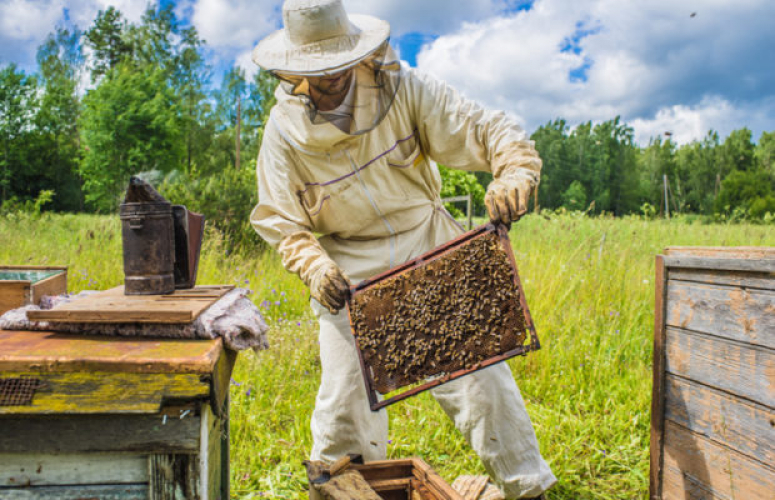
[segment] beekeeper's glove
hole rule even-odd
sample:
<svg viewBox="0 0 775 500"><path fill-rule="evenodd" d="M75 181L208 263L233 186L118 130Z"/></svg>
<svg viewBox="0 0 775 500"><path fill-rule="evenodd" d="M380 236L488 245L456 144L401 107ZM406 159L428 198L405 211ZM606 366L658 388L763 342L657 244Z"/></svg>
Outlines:
<svg viewBox="0 0 775 500"><path fill-rule="evenodd" d="M532 177L516 171L507 173L492 181L488 187L485 197L485 202L491 222L501 222L506 225L518 220L527 212L529 199L533 189L534 182Z"/></svg>
<svg viewBox="0 0 775 500"><path fill-rule="evenodd" d="M335 314L344 307L349 293L350 282L339 266L330 259L326 259L326 262L309 275L309 287L311 296L319 302L333 314Z"/></svg>

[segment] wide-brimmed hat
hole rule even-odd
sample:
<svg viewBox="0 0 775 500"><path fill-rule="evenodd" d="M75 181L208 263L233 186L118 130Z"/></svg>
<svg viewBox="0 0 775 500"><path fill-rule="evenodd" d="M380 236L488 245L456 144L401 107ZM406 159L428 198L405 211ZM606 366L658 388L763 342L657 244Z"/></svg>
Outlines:
<svg viewBox="0 0 775 500"><path fill-rule="evenodd" d="M285 0L282 9L284 28L264 38L254 49L252 55L253 61L265 70L306 75L322 74L340 71L358 63L376 50L390 37L390 27L387 22L372 16L356 14L347 15L341 0Z"/></svg>

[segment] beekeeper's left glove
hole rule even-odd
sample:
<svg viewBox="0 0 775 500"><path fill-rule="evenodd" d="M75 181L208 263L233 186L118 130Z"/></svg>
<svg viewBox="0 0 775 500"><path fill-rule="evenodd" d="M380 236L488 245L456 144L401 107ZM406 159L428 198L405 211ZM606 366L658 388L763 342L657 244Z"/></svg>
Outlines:
<svg viewBox="0 0 775 500"><path fill-rule="evenodd" d="M501 222L506 225L518 220L527 212L529 199L533 188L533 183L530 178L516 175L505 175L492 181L488 187L485 197L485 202L491 222Z"/></svg>

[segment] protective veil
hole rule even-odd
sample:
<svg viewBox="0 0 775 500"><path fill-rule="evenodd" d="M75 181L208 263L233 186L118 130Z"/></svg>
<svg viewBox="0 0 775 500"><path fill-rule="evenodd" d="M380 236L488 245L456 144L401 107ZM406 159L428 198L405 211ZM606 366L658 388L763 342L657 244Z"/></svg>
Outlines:
<svg viewBox="0 0 775 500"><path fill-rule="evenodd" d="M342 131L350 135L361 135L373 130L382 120L390 109L400 84L401 75L399 59L386 40L372 53L367 58L350 68L337 69L334 74L352 70L347 98L340 107L331 111L320 111L310 97L310 86L308 78L312 76L330 76L331 72L321 72L296 75L286 72L273 72L282 82L280 86L289 96L297 96L303 103L311 124L334 123L344 119L349 125Z"/></svg>
<svg viewBox="0 0 775 500"><path fill-rule="evenodd" d="M328 123L313 122L305 98L277 89L278 104L274 107L265 129L257 166L259 201L251 216L252 225L267 242L276 247L286 268L309 284L332 259L355 283L414 257L462 233L462 229L444 209L440 198L441 178L433 160L455 169L491 171L496 179L519 179L534 189L542 163L525 133L502 113L487 111L440 82L406 68L400 69L400 82L391 107L369 133L349 134ZM508 365L501 363L431 391L509 498L537 496L556 481L539 452L535 434ZM314 439L312 459L330 462L347 453L361 453L367 461L385 458L387 434L386 411L370 412L346 313L333 315L313 299L313 309L319 318L322 378L311 425Z"/></svg>

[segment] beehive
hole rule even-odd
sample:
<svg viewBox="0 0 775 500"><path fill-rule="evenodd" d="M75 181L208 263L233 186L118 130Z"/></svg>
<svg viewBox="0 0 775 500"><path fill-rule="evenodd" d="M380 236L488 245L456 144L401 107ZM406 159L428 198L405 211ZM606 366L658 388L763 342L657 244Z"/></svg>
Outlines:
<svg viewBox="0 0 775 500"><path fill-rule="evenodd" d="M656 259L656 296L651 444L651 500L666 500L692 498L733 498L751 500L770 500L775 497L775 346L775 247L730 248L674 247Z"/></svg>
<svg viewBox="0 0 775 500"><path fill-rule="evenodd" d="M422 390L538 347L538 343L521 286L506 230L489 225L473 231L454 241L359 286L353 292L349 304L350 320L360 355L368 389L384 395L403 387L427 380ZM372 408L386 405L374 398ZM388 403L398 399L389 398Z"/></svg>
<svg viewBox="0 0 775 500"><path fill-rule="evenodd" d="M67 289L67 267L25 266L0 266L0 314L12 309L32 304L38 304L42 295L54 295L66 293Z"/></svg>

